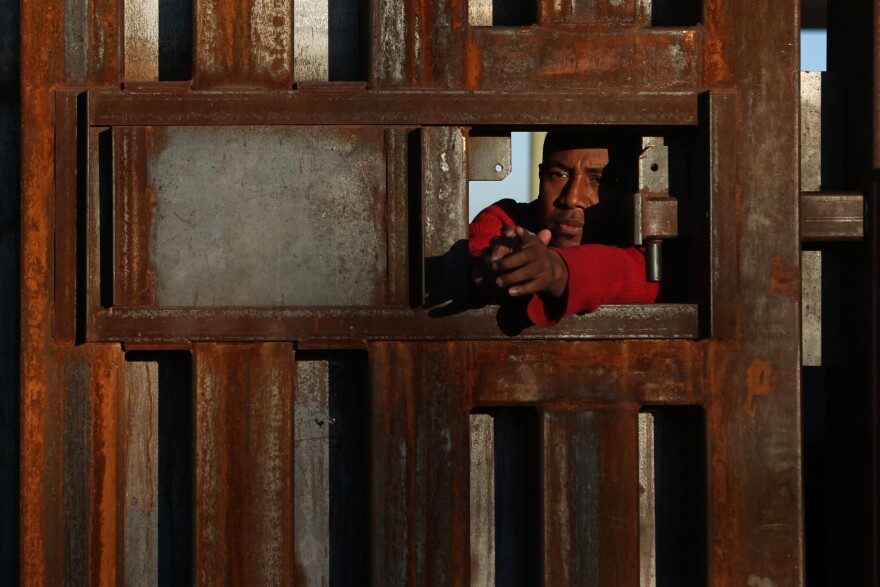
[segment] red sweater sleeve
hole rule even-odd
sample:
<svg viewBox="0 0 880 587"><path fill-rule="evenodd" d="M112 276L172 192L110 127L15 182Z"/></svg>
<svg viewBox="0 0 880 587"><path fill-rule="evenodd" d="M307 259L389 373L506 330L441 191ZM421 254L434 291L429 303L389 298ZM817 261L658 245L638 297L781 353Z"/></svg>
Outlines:
<svg viewBox="0 0 880 587"><path fill-rule="evenodd" d="M517 212L515 200L505 199L491 205L479 213L469 226L469 253L472 265L479 264L483 250L489 247L491 239L501 234L501 228L505 225L516 225Z"/></svg>
<svg viewBox="0 0 880 587"><path fill-rule="evenodd" d="M535 294L528 304L528 314L533 323L543 327L554 326L563 318L576 313L591 312L603 304L638 303L651 303L656 300L660 283L646 281L644 250L634 247L623 248L596 244L589 244L563 249L555 249L561 255L569 270L569 280L566 296L563 300L547 300Z"/></svg>

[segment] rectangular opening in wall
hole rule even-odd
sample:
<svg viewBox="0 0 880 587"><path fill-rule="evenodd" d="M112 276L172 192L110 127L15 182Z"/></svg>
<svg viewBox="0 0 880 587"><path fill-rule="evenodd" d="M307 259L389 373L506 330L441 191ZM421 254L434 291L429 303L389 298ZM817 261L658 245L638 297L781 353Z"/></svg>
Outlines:
<svg viewBox="0 0 880 587"><path fill-rule="evenodd" d="M297 352L294 409L294 506L295 555L301 578L310 584L355 585L369 574L369 402L366 355L362 352L346 351L342 352Z"/></svg>
<svg viewBox="0 0 880 587"><path fill-rule="evenodd" d="M541 515L541 490L539 417L535 409L518 407L481 409L471 412L471 562L472 584L523 585L535 585L540 583Z"/></svg>
<svg viewBox="0 0 880 587"><path fill-rule="evenodd" d="M702 21L702 4L700 0L651 0L651 25L661 27L694 26Z"/></svg>
<svg viewBox="0 0 880 587"><path fill-rule="evenodd" d="M122 475L124 486L122 512L124 572L125 584L189 584L192 575L193 497L191 358L188 352L130 352L126 354L122 436Z"/></svg>
<svg viewBox="0 0 880 587"><path fill-rule="evenodd" d="M695 303L704 275L694 271L694 259L705 247L699 243L708 227L708 192L703 177L709 173L705 163L694 156L702 151L693 128L630 128L552 127L546 132L511 132L504 134L500 129L471 128L467 138L469 215L471 223L471 245L477 238L484 248L500 233L500 224L491 220L502 215L533 232L553 226L546 210L559 207L558 200L564 192L561 183L552 189L549 172L542 183L540 170L546 137L551 141L548 155L558 159L561 154L587 149L606 152L606 163L596 180L596 204L576 205L572 213L582 225L578 244L602 244L643 250L646 260L646 280L660 282L657 301L665 303ZM563 248L574 245L576 238L552 233L550 244ZM485 212L480 221L474 221L481 212ZM554 167L554 174L563 171Z"/></svg>
<svg viewBox="0 0 880 587"><path fill-rule="evenodd" d="M125 69L125 82L178 81L191 79L192 48L192 3L184 0L126 0L124 5Z"/></svg>
<svg viewBox="0 0 880 587"><path fill-rule="evenodd" d="M641 479L643 495L653 480L654 562L654 583L647 583L652 587L698 587L706 584L706 512L705 421L703 408L694 406L677 406L673 407L654 407L644 410L640 419L641 428L647 414L653 418L653 440L641 454L653 452L653 478ZM641 548L643 565L647 557L644 543ZM643 566L643 578L650 575ZM645 519L643 510L641 523L644 529Z"/></svg>

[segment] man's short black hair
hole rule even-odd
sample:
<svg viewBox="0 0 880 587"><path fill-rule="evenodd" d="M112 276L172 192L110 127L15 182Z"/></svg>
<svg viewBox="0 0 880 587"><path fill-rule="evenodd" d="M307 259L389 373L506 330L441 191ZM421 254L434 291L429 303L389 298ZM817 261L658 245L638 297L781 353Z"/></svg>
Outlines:
<svg viewBox="0 0 880 587"><path fill-rule="evenodd" d="M572 149L593 148L607 149L609 153L609 164L606 169L606 173L615 177L624 189L634 191L638 184L638 160L641 149L641 141L639 137L626 133L607 131L580 132L576 131L549 131L545 137L542 154L542 160L546 160L549 155L555 152Z"/></svg>

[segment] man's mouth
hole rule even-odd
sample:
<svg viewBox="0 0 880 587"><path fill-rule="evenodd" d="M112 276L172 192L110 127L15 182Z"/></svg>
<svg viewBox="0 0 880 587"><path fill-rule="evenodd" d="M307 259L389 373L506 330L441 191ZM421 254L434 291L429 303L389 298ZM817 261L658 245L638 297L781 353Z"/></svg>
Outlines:
<svg viewBox="0 0 880 587"><path fill-rule="evenodd" d="M555 221L553 227L553 232L560 235L578 235L582 233L584 224L582 220L571 218L573 219L567 219Z"/></svg>

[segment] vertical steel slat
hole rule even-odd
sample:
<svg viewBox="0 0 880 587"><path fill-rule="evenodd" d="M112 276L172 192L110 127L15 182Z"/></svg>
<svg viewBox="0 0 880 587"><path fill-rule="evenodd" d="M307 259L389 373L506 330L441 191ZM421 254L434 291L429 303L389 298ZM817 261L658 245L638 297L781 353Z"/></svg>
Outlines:
<svg viewBox="0 0 880 587"><path fill-rule="evenodd" d="M89 363L78 355L65 357L63 372L64 405L61 426L63 433L63 448L61 454L63 466L63 476L61 484L63 525L63 571L64 583L73 584L77 578L88 577L88 541L82 538L89 535L90 501L90 463L91 439L89 431L91 425L90 382Z"/></svg>
<svg viewBox="0 0 880 587"><path fill-rule="evenodd" d="M292 37L291 32L292 0L197 0L195 11L195 25L193 86L200 89L223 87L271 88L290 89L292 82Z"/></svg>
<svg viewBox="0 0 880 587"><path fill-rule="evenodd" d="M77 212L77 161L79 133L77 122L77 92L58 92L56 98L55 109L56 115L55 138L55 203L54 218L56 237L54 245L55 263L55 304L54 331L56 340L71 343L75 340L76 330L76 279L77 253L76 240Z"/></svg>
<svg viewBox="0 0 880 587"><path fill-rule="evenodd" d="M107 285L103 280L101 269L103 263L112 263L112 254L110 259L102 257L102 247L112 251L112 228L104 226L104 222L112 222L110 214L102 216L102 206L112 205L101 198L109 191L111 195L114 188L112 153L111 129L98 127L89 127L87 148L88 156L87 168L88 174L84 209L87 220L76 228L78 232L85 228L85 234L79 233L77 243L84 247L84 274L77 274L78 293L84 291L85 300L77 302L77 326L85 325L87 339L91 328L90 320L93 316L93 310L101 306L102 301L111 301L102 298L102 288ZM78 282L84 280L84 285Z"/></svg>
<svg viewBox="0 0 880 587"><path fill-rule="evenodd" d="M464 396L467 386L464 379L470 365L461 346L450 343L422 344L395 343L370 344L370 367L372 390L372 516L371 541L373 552L372 582L376 585L444 585L468 583L469 552L469 471L470 419Z"/></svg>
<svg viewBox="0 0 880 587"><path fill-rule="evenodd" d="M122 549L121 558L122 584L127 586L148 585L157 585L159 581L158 559L159 533L159 367L156 361L126 361L124 376L124 395L121 419L120 450L122 454L120 475L122 480L120 521L122 528Z"/></svg>
<svg viewBox="0 0 880 587"><path fill-rule="evenodd" d="M142 305L153 303L152 279L153 275L149 268L149 238L153 210L147 176L147 153L149 146L149 129L144 127L114 127L112 131L114 160L114 191L112 200L115 206L113 215L105 215L114 219L113 231L114 275L113 296L114 303L124 305Z"/></svg>
<svg viewBox="0 0 880 587"><path fill-rule="evenodd" d="M422 223L425 263L425 304L433 305L462 296L468 287L467 240L468 236L467 169L463 133L459 127L428 127L422 129L422 178Z"/></svg>
<svg viewBox="0 0 880 587"><path fill-rule="evenodd" d="M250 344L205 344L193 345L195 410L194 419L195 480L194 581L196 585L236 584L257 585L292 584L293 531L291 494L292 462L291 398L294 370L292 345L280 343Z"/></svg>
<svg viewBox="0 0 880 587"><path fill-rule="evenodd" d="M608 409L588 412L567 412L547 411L543 413L544 527L544 583L548 585L595 585L600 586L637 585L639 580L638 497L638 440L637 411L625 409Z"/></svg>
<svg viewBox="0 0 880 587"><path fill-rule="evenodd" d="M737 334L738 307L737 303L738 273L736 247L738 239L737 224L731 220L737 216L736 169L737 158L736 143L736 94L729 91L713 91L706 97L705 114L708 118L706 127L709 156L710 240L711 255L710 264L711 294L709 311L712 336L719 339L733 339Z"/></svg>
<svg viewBox="0 0 880 587"><path fill-rule="evenodd" d="M471 26L492 26L493 22L493 4L492 0L469 0L467 4L468 6L468 24Z"/></svg>
<svg viewBox="0 0 880 587"><path fill-rule="evenodd" d="M638 414L639 468L639 532L640 564L640 587L656 587L657 581L657 554L656 550L657 528L655 515L656 507L655 477L654 422L653 413L642 412Z"/></svg>
<svg viewBox="0 0 880 587"><path fill-rule="evenodd" d="M376 88L411 85L429 88L458 88L463 81L464 63L464 47L463 25L467 17L466 3L459 0L430 0L426 2L402 2L391 0L377 0L373 5L371 47L370 84Z"/></svg>
<svg viewBox="0 0 880 587"><path fill-rule="evenodd" d="M412 39L407 36L407 3L393 0L377 0L371 2L372 16L371 21L369 79L370 87L381 88L405 85L410 75L409 58L410 54L409 49Z"/></svg>
<svg viewBox="0 0 880 587"><path fill-rule="evenodd" d="M388 129L385 134L387 166L387 213L386 227L388 238L387 244L388 260L387 264L388 276L388 305L406 305L409 301L409 256L411 249L408 239L409 185L408 136L414 131L410 129Z"/></svg>
<svg viewBox="0 0 880 587"><path fill-rule="evenodd" d="M703 10L707 36L703 60L705 81L711 87L736 87L739 96L736 121L737 258L736 345L718 347L707 369L713 396L706 407L709 469L710 584L803 584L803 550L802 465L800 404L800 245L798 235L798 68L799 3L789 0L775 3L772 23L766 17L766 4L755 0L734 3L706 0ZM737 31L749 31L747 42Z"/></svg>
<svg viewBox="0 0 880 587"><path fill-rule="evenodd" d="M293 32L294 78L297 82L302 81L327 81L329 77L329 4L327 0L293 0Z"/></svg>
<svg viewBox="0 0 880 587"><path fill-rule="evenodd" d="M296 381L294 395L294 448L293 487L294 511L294 552L297 582L310 585L328 585L330 580L330 471L329 436L331 432L331 424L329 414L329 371L327 361L297 361L296 366Z"/></svg>
<svg viewBox="0 0 880 587"><path fill-rule="evenodd" d="M122 377L122 355L118 348L111 345L87 345L65 353L63 383L65 393L63 423L63 456L62 508L64 519L64 562L63 573L66 583L114 584L117 577L118 494L119 420Z"/></svg>
<svg viewBox="0 0 880 587"><path fill-rule="evenodd" d="M121 13L123 9L123 2L116 0L89 0L88 13L90 18L89 63L90 82L97 85L115 85L121 82L123 63L124 34L122 30L123 17Z"/></svg>
<svg viewBox="0 0 880 587"><path fill-rule="evenodd" d="M470 479L470 583L473 587L495 586L496 537L495 518L496 514L495 491L494 418L489 414L471 414Z"/></svg>
<svg viewBox="0 0 880 587"><path fill-rule="evenodd" d="M138 81L159 81L159 12L160 0L123 0L124 24L124 78L125 82Z"/></svg>

